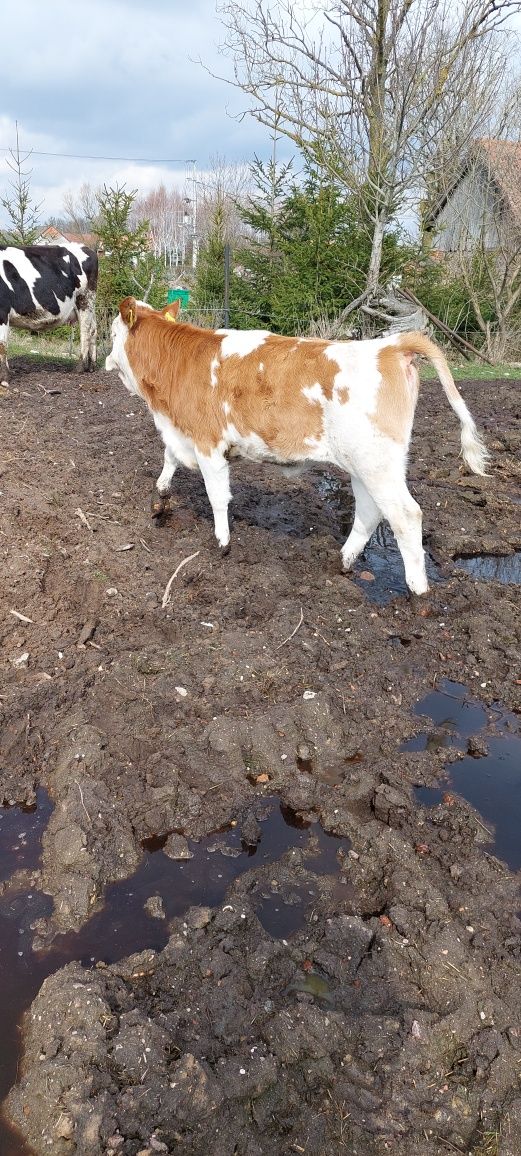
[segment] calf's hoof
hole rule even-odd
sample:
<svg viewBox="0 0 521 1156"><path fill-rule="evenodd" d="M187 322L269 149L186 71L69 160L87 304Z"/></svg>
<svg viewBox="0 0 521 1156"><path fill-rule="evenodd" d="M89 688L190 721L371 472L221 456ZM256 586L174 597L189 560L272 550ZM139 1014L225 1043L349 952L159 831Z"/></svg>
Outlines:
<svg viewBox="0 0 521 1156"><path fill-rule="evenodd" d="M168 496L163 496L158 494L154 494L151 499L150 508L152 518L159 521L170 510L169 500Z"/></svg>
<svg viewBox="0 0 521 1156"><path fill-rule="evenodd" d="M230 542L225 545L220 547L220 554L221 558L223 558L230 554Z"/></svg>

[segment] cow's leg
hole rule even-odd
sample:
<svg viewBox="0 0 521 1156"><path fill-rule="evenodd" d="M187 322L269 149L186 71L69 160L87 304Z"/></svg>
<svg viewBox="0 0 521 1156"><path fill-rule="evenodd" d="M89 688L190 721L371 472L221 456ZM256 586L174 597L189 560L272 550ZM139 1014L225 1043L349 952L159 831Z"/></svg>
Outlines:
<svg viewBox="0 0 521 1156"><path fill-rule="evenodd" d="M157 494L153 495L151 501L151 511L152 517L160 521L168 508L168 496L170 492L171 484L172 479L179 461L169 446L165 446L164 455L164 463L163 468L156 482L156 486Z"/></svg>
<svg viewBox="0 0 521 1156"><path fill-rule="evenodd" d="M422 513L420 507L409 492L405 481L390 474L387 479L382 478L371 485L371 495L378 506L384 518L388 521L395 536L404 563L407 586L414 594L423 594L429 590L425 564L425 557L422 542Z"/></svg>
<svg viewBox="0 0 521 1156"><path fill-rule="evenodd" d="M95 293L88 288L76 298L76 308L80 331L80 346L82 366L85 373L96 368L96 339L97 335L95 305Z"/></svg>
<svg viewBox="0 0 521 1156"><path fill-rule="evenodd" d="M341 551L342 566L345 571L350 570L355 560L359 556L382 518L381 511L369 493L364 484L359 478L352 476L351 483L355 500L355 516L352 529Z"/></svg>
<svg viewBox="0 0 521 1156"><path fill-rule="evenodd" d="M161 496L166 496L170 491L172 479L178 464L177 458L169 446L165 446L164 455L164 461L163 468L156 482L156 488Z"/></svg>
<svg viewBox="0 0 521 1156"><path fill-rule="evenodd" d="M0 384L6 388L8 385L8 371L7 348L9 329L8 323L0 323Z"/></svg>
<svg viewBox="0 0 521 1156"><path fill-rule="evenodd" d="M228 551L230 536L227 511L231 496L229 481L229 468L228 463L224 456L216 450L209 456L203 455L196 448L195 456L203 477L207 494L213 511L216 538L223 551Z"/></svg>

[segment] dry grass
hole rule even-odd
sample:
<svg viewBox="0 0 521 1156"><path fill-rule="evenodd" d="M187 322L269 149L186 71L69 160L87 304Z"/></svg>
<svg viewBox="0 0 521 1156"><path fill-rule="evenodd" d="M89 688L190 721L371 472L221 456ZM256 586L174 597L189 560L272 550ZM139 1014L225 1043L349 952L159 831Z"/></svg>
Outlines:
<svg viewBox="0 0 521 1156"><path fill-rule="evenodd" d="M63 335L64 326L58 331L50 331L43 333L35 333L10 327L8 349L8 358L22 356L37 360L59 360L69 363L79 360L80 355L79 330L77 326L67 326L67 335Z"/></svg>
<svg viewBox="0 0 521 1156"><path fill-rule="evenodd" d="M500 1134L499 1130L493 1129L484 1132L477 1146L472 1149L472 1156L499 1156Z"/></svg>

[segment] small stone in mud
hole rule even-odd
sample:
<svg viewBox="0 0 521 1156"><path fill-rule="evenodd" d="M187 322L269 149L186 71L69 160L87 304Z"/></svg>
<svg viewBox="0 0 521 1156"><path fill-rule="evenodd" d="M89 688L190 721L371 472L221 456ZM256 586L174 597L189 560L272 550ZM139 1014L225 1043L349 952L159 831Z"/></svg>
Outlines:
<svg viewBox="0 0 521 1156"><path fill-rule="evenodd" d="M241 840L244 845L248 847L256 847L261 837L261 828L253 812L250 810L245 815L242 821L240 830Z"/></svg>
<svg viewBox="0 0 521 1156"><path fill-rule="evenodd" d="M25 651L20 655L12 659L13 666L18 667L27 666L29 658L30 657L29 652Z"/></svg>
<svg viewBox="0 0 521 1156"><path fill-rule="evenodd" d="M479 736L471 736L468 741L467 750L470 755L475 758L485 757L488 753L488 748L487 744L483 738Z"/></svg>
<svg viewBox="0 0 521 1156"><path fill-rule="evenodd" d="M85 648L86 643L91 640L96 630L98 624L96 620L92 619L85 623L80 633L77 643L77 647L81 649Z"/></svg>
<svg viewBox="0 0 521 1156"><path fill-rule="evenodd" d="M193 853L190 849L187 839L183 836L179 834L173 833L168 838L163 849L165 854L170 858L174 860L188 860L193 858Z"/></svg>
<svg viewBox="0 0 521 1156"><path fill-rule="evenodd" d="M59 1118L55 1127L55 1132L60 1139L71 1140L74 1133L74 1123L70 1116L62 1114Z"/></svg>
<svg viewBox="0 0 521 1156"><path fill-rule="evenodd" d="M147 899L144 905L145 909L151 917L158 919L165 919L165 912L163 900L160 895L154 895Z"/></svg>
<svg viewBox="0 0 521 1156"><path fill-rule="evenodd" d="M195 930L199 929L208 925L212 917L212 913L211 908L204 906L191 908L187 913L185 919L185 923L191 928Z"/></svg>
<svg viewBox="0 0 521 1156"><path fill-rule="evenodd" d="M219 853L225 857L230 858L238 858L241 854L241 849L220 841L208 845L207 849L209 853Z"/></svg>

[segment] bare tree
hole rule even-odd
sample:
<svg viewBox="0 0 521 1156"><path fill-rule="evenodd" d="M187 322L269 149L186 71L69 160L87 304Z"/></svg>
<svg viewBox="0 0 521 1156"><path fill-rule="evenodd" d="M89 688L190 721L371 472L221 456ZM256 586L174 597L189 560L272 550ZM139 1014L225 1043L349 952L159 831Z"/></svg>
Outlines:
<svg viewBox="0 0 521 1156"><path fill-rule="evenodd" d="M64 196L63 205L68 218L73 227L73 231L85 239L95 232L95 227L99 212L99 199L101 192L101 188L95 189L88 183L84 182L76 195L69 191Z"/></svg>
<svg viewBox="0 0 521 1156"><path fill-rule="evenodd" d="M179 268L185 265L192 241L192 217L190 197L176 189L167 190L162 184L149 193L138 198L133 206L132 217L136 222L145 220L149 222L150 234L155 255L163 260L165 266Z"/></svg>
<svg viewBox="0 0 521 1156"><path fill-rule="evenodd" d="M213 230L216 211L221 219L222 242L233 245L244 235L244 225L239 215L238 206L245 201L252 184L251 166L228 163L225 158L218 154L210 158L210 169L200 175L197 184L197 210L198 232L200 243L204 244L209 234Z"/></svg>
<svg viewBox="0 0 521 1156"><path fill-rule="evenodd" d="M447 164L457 165L464 142L481 133L493 110L503 77L498 66L499 30L511 12L519 10L518 0L463 0L458 7L448 0L324 0L316 5L296 4L291 0L222 0L218 10L227 32L223 50L233 57L234 83L250 98L252 114L262 123L277 130L360 198L361 217L371 231L372 247L366 288L373 294L378 286L384 233L393 217L407 206L408 198L418 197L442 143ZM467 121L459 116L457 134L453 129L454 112L469 106ZM478 87L481 100L473 99Z"/></svg>
<svg viewBox="0 0 521 1156"><path fill-rule="evenodd" d="M16 147L9 150L9 156L6 160L7 166L14 175L14 179L9 181L13 195L1 197L0 202L6 211L12 226L7 237L6 233L1 234L3 243L22 245L31 244L37 237L39 230L38 226L41 203L37 205L33 203L30 190L32 170L24 167L31 154L30 150L22 154L19 142L18 124L16 121Z"/></svg>

